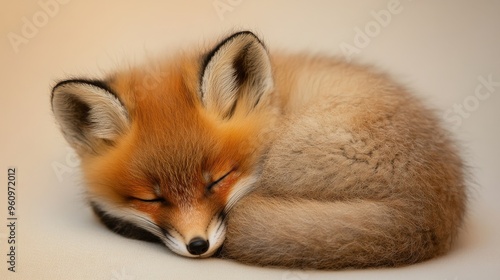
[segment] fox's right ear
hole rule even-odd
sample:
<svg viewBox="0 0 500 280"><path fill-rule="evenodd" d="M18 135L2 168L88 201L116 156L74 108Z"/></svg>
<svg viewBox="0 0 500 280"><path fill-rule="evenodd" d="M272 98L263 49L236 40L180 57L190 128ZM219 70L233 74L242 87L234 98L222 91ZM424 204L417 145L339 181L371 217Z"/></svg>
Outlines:
<svg viewBox="0 0 500 280"><path fill-rule="evenodd" d="M127 130L130 124L129 113L116 94L102 81L90 80L67 80L58 83L53 89L51 98L52 110L56 119L60 126L64 136L71 146L80 154L96 154L101 147L112 144L117 138Z"/></svg>

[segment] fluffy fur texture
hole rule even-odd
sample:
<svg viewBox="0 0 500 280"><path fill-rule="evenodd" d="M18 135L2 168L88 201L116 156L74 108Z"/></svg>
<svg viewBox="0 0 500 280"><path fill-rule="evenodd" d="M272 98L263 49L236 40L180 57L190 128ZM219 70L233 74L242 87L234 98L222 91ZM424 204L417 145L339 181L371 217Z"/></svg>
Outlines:
<svg viewBox="0 0 500 280"><path fill-rule="evenodd" d="M177 56L164 63L153 72L142 67L113 74L105 82L107 91L73 81L61 82L53 91L53 110L67 139L80 154L90 200L99 215L109 222L118 219L146 229L180 255L190 256L189 241L199 237L210 241L208 251L197 256L212 256L224 240L219 256L251 264L322 269L335 269L351 267L395 266L419 262L447 252L457 235L465 213L466 195L462 162L454 145L432 111L387 76L370 68L323 56L269 54L260 40L251 32L240 32L232 35L205 52L195 52ZM143 82L152 78L158 83L146 88ZM90 110L96 107L112 110L110 114ZM100 101L103 96L110 100L105 107ZM77 107L80 113L71 113Z"/></svg>

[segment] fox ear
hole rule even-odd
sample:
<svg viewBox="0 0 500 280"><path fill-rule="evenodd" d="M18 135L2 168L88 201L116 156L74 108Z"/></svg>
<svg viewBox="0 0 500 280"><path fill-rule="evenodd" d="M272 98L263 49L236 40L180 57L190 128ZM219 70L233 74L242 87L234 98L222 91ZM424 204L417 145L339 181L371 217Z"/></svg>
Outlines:
<svg viewBox="0 0 500 280"><path fill-rule="evenodd" d="M273 88L273 80L270 60L267 51L261 41L252 32L244 31L232 35L221 42L207 55L203 66L201 79L200 96L202 102L207 109L216 112L224 118L230 118L236 110L244 109L248 112L254 108L259 102L262 96L270 92Z"/></svg>
<svg viewBox="0 0 500 280"><path fill-rule="evenodd" d="M67 80L59 83L53 88L51 100L53 113L62 130L63 134L72 147L80 153L97 153L100 147L111 144L123 133L129 128L129 115L126 109L119 99L109 88L105 83L100 81L76 80Z"/></svg>

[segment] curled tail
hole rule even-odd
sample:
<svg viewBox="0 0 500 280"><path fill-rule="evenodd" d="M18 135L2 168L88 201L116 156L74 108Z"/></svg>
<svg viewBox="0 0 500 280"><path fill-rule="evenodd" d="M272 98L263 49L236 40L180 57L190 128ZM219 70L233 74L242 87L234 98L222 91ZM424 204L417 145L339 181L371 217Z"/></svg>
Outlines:
<svg viewBox="0 0 500 280"><path fill-rule="evenodd" d="M425 218L397 202L385 201L366 201L362 200L346 202L338 201L288 200L256 195L250 195L244 199L231 211L228 221L227 237L221 253L223 257L232 258L246 263L264 265L324 269L336 269L350 267L396 266L418 262L443 253L448 250L455 233L457 226L453 225L445 228L427 223Z"/></svg>

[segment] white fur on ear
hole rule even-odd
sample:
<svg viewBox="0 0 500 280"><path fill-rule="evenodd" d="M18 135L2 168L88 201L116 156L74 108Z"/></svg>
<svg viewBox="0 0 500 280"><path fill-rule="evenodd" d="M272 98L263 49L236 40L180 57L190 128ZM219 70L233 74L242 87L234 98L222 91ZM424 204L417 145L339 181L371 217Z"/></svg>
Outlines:
<svg viewBox="0 0 500 280"><path fill-rule="evenodd" d="M113 142L116 138L127 130L130 124L128 112L117 96L109 90L107 85L100 81L72 80L68 80L59 83L53 88L52 95L52 109L57 120L66 139L77 151L92 152L96 152L96 146L103 143L103 139L107 143Z"/></svg>
<svg viewBox="0 0 500 280"><path fill-rule="evenodd" d="M218 45L207 55L204 66L201 80L200 95L201 100L207 109L218 113L220 116L229 117L233 114L238 101L242 101L242 105L246 110L250 110L257 105L262 95L271 91L274 87L270 60L266 49L259 39L251 32L246 31L233 34L224 40Z"/></svg>

